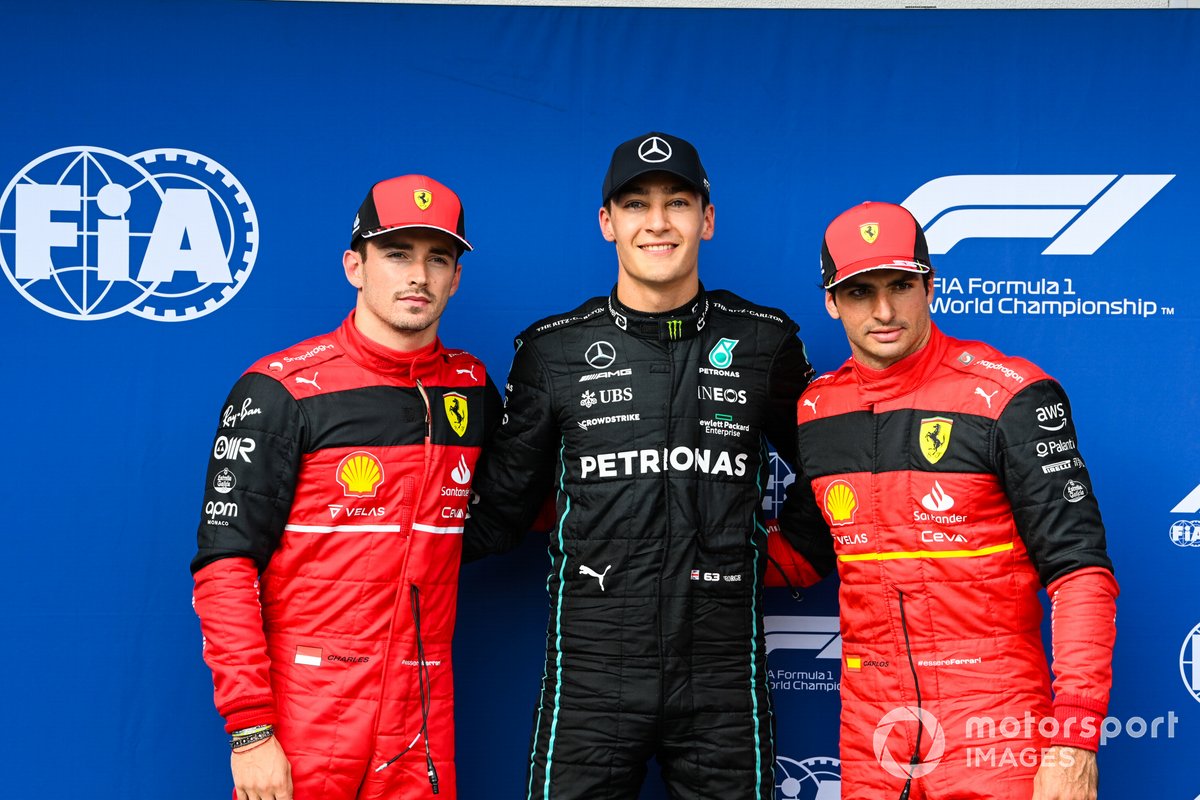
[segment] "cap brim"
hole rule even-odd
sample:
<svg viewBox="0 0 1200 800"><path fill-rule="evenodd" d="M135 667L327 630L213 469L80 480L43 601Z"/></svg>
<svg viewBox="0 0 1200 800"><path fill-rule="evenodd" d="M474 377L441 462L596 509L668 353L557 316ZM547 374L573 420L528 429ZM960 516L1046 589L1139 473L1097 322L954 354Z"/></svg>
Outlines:
<svg viewBox="0 0 1200 800"><path fill-rule="evenodd" d="M405 229L424 229L437 231L448 235L462 245L466 251L473 251L473 247L465 239L454 232L438 226L426 224L410 224L390 227L377 230L366 233L359 233L357 236L364 239L370 239L393 231Z"/></svg>
<svg viewBox="0 0 1200 800"><path fill-rule="evenodd" d="M930 266L914 260L898 258L887 258L883 260L876 259L860 261L841 269L836 272L833 280L825 285L824 289L830 289L854 276L865 272L889 269L903 271L918 274L924 274L932 271Z"/></svg>
<svg viewBox="0 0 1200 800"><path fill-rule="evenodd" d="M626 177L621 183L614 187L604 199L605 204L614 196L621 192L626 185L644 175L656 172L663 172L679 178L705 198L709 197L709 193L701 186L695 184L691 178L675 170L652 164Z"/></svg>

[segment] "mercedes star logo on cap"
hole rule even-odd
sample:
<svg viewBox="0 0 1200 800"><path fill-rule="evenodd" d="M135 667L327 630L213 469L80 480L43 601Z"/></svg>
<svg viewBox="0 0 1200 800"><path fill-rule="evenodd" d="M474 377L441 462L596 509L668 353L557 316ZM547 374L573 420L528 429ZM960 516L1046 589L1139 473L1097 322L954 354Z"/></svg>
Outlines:
<svg viewBox="0 0 1200 800"><path fill-rule="evenodd" d="M663 139L657 136L651 136L642 142L638 148L638 154L641 159L648 163L661 163L671 158L672 152L670 145Z"/></svg>

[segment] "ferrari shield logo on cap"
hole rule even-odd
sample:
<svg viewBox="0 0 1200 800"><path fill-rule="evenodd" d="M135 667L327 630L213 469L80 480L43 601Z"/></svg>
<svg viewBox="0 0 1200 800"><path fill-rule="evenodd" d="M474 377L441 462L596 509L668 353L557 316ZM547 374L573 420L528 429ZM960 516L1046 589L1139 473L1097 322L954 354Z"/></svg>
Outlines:
<svg viewBox="0 0 1200 800"><path fill-rule="evenodd" d="M413 192L414 201L418 208L423 211L428 209L432 202L432 193L427 189L415 189Z"/></svg>
<svg viewBox="0 0 1200 800"><path fill-rule="evenodd" d="M859 226L860 235L866 243L873 244L877 239L879 232L879 228L878 223L865 223Z"/></svg>
<svg viewBox="0 0 1200 800"><path fill-rule="evenodd" d="M922 454L929 463L936 464L943 456L947 450L951 435L953 420L942 417L935 417L921 420L919 436L919 447Z"/></svg>
<svg viewBox="0 0 1200 800"><path fill-rule="evenodd" d="M446 415L451 427L458 436L462 437L466 432L468 425L468 409L467 398L461 394L452 392L446 394L443 399Z"/></svg>

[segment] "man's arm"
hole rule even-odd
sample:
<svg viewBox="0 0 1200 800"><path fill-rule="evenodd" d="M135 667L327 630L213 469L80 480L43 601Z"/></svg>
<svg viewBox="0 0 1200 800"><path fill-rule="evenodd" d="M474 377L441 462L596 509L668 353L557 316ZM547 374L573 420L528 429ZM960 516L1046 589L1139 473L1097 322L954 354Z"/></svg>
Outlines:
<svg viewBox="0 0 1200 800"><path fill-rule="evenodd" d="M499 426L484 448L472 487L473 495L463 541L463 562L516 548L537 516L552 485L552 472L561 444L553 409L549 375L533 344L518 344L506 387L506 395Z"/></svg>
<svg viewBox="0 0 1200 800"><path fill-rule="evenodd" d="M1043 797L1094 798L1095 788L1077 791L1064 788L1095 782L1094 751L1098 748L1100 724L1106 714L1111 684L1111 659L1115 636L1115 602L1119 591L1106 548L1105 533L1088 472L1078 448L1078 439L1065 393L1055 381L1045 379L1021 390L1002 412L997 429L996 452L997 471L1012 505L1015 523L1051 600L1056 735L1050 740L1057 758L1048 758L1039 772L1039 785L1045 787Z"/></svg>
<svg viewBox="0 0 1200 800"><path fill-rule="evenodd" d="M258 577L277 545L291 505L300 458L301 412L296 402L276 380L252 372L239 379L223 408L209 463L196 554L191 565L194 578L193 604L204 636L204 657L213 672L215 703L229 731L274 722L274 712L268 675L269 667L258 594Z"/></svg>
<svg viewBox="0 0 1200 800"><path fill-rule="evenodd" d="M276 722L269 676L269 666L258 588L258 577L278 544L291 504L301 456L299 440L303 433L303 418L297 403L276 380L250 372L237 382L223 407L207 473L203 510L198 532L198 551L191 564L194 580L193 606L200 620L204 641L204 657L213 674L215 704L229 732ZM273 797L282 800L292 798L291 768L280 743L274 738L231 753L231 770L237 798Z"/></svg>

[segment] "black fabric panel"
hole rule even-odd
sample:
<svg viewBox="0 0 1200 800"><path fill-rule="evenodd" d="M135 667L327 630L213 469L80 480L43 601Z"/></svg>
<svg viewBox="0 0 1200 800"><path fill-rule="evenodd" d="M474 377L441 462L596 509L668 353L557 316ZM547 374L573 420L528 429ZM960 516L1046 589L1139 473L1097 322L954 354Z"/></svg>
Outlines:
<svg viewBox="0 0 1200 800"><path fill-rule="evenodd" d="M799 427L799 444L806 473L810 479L838 474L870 471L876 473L908 470L922 472L982 473L993 471L990 461L993 446L994 420L977 415L918 409L903 409L876 415L868 411L854 412L803 424ZM921 452L921 421L933 417L950 418L949 443L942 457L932 464Z"/></svg>
<svg viewBox="0 0 1200 800"><path fill-rule="evenodd" d="M305 452L340 447L398 446L423 443L426 432L426 405L416 387L373 386L324 394L299 401L311 428ZM485 436L485 386L453 388L427 387L433 444L442 445L482 446ZM443 399L447 392L456 392L467 397L467 426L463 436L459 436L451 427Z"/></svg>

